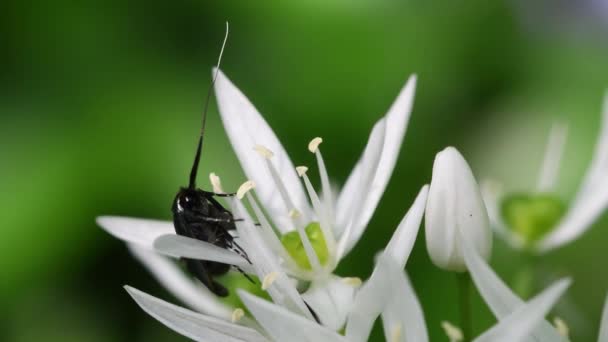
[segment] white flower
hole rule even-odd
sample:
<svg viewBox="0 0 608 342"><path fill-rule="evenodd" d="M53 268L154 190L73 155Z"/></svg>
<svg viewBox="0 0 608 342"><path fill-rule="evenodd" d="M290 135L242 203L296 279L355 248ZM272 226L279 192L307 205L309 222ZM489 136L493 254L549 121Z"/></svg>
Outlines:
<svg viewBox="0 0 608 342"><path fill-rule="evenodd" d="M537 189L526 194L511 195L502 193L499 185L490 183L484 184L483 193L491 220L499 235L507 240L515 248L527 248L538 253L543 253L568 243L578 238L586 231L608 206L608 151L608 94L605 98L602 118L594 154L576 195L567 207L554 193L561 157L566 140L567 126L560 124L555 124L552 129L548 141L545 155L537 183ZM510 213L512 217L505 217L504 212Z"/></svg>
<svg viewBox="0 0 608 342"><path fill-rule="evenodd" d="M146 312L177 332L196 340L247 341L364 341L371 330L371 326L390 296L386 289L388 282L386 267L382 266L371 277L376 280L370 282L355 296L355 290L361 284L351 278L330 278L329 291L335 292L331 299L322 301L315 307L315 296L307 297L309 291L301 296L278 263L279 259L267 244L264 228L258 229L239 200L233 200L234 212L244 219L236 223L241 243L252 262L253 271L263 282L274 303L268 302L242 290L238 291L239 295L254 319L243 315L242 308L237 308L227 317L220 319L185 309L168 303L127 286L127 291ZM393 268L402 270L409 256L416 238L422 218L428 190L426 185L421 190L414 203L395 231L384 253L393 260ZM340 335L324 321L331 315L343 315L349 317L346 337ZM407 294L396 302L408 304L402 307L393 307L398 312L421 311L415 298ZM205 257L225 260L229 256L220 250L205 252ZM323 324L316 323L312 313L306 308L307 303L313 308ZM164 235L163 244L167 245L178 240ZM329 303L337 298L346 298L340 306ZM201 243L200 249L208 249L204 242L192 239L191 244ZM194 257L198 250L188 248L188 257ZM409 304L415 304L419 307L410 308ZM420 324L420 322L409 322L408 324ZM367 326L370 330L359 329ZM394 317L388 310L387 315ZM384 299L375 298L381 295ZM339 314L336 310L344 311Z"/></svg>
<svg viewBox="0 0 608 342"><path fill-rule="evenodd" d="M307 167L295 168L276 136L247 98L218 70L215 88L222 120L231 142L245 172L250 179L238 192L239 199L246 197L252 207L255 219L249 221L259 223L259 234L252 235L262 249L246 249L252 265L237 253L219 248L209 243L175 235L172 223L117 217L99 217L98 224L115 236L127 241L138 258L180 299L193 308L210 315L227 319L232 318L232 309L221 303L206 289L181 274L176 265L157 253L173 258L186 258L215 261L234 265L246 272L260 275L264 285L277 279L290 296L272 295L273 287L267 288L275 302L305 316L310 316L294 287L285 287L287 274L292 279L308 281L311 285L303 297L324 324L334 330L342 328L356 288L356 280L338 277L332 274L338 263L354 246L361 236L370 219L387 184L397 159L412 107L416 78L411 77L384 118L376 122L363 153L341 192L335 198L320 150L321 138L312 139L307 148L315 155L320 172L323 196L317 195L306 174ZM238 218L249 217L249 212L240 209L240 202L232 200L233 215ZM248 234L254 234L237 223L238 243L242 245ZM210 177L214 189L221 190L218 177L214 174ZM249 192L254 188L261 205ZM171 279L165 279L164 272L170 275ZM267 260L260 264L255 260Z"/></svg>
<svg viewBox="0 0 608 342"><path fill-rule="evenodd" d="M437 154L433 166L432 178L426 207L425 220L426 241L427 249L432 261L440 268L455 271L462 271L466 270L463 253L459 245L459 235L472 241L475 249L483 258L488 259L491 253L492 239L488 216L476 181L468 164L459 152L454 147L448 147Z"/></svg>

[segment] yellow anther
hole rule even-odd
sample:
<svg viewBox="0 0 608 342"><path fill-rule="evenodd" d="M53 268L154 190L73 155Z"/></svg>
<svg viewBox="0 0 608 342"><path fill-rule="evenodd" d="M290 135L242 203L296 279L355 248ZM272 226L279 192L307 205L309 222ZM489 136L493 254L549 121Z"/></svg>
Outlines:
<svg viewBox="0 0 608 342"><path fill-rule="evenodd" d="M255 188L255 184L253 181L249 180L245 182L238 188L237 195L236 195L239 200L243 198L247 192L248 192L252 189Z"/></svg>
<svg viewBox="0 0 608 342"><path fill-rule="evenodd" d="M301 177L308 171L308 167L304 166L299 166L297 167L296 168L297 174Z"/></svg>
<svg viewBox="0 0 608 342"><path fill-rule="evenodd" d="M350 286L357 288L361 286L362 285L362 281L360 278L356 277L344 277L346 278L342 278L342 282Z"/></svg>
<svg viewBox="0 0 608 342"><path fill-rule="evenodd" d="M401 340L402 330L401 324L396 324L391 330L391 336L390 341L393 342L398 342Z"/></svg>
<svg viewBox="0 0 608 342"><path fill-rule="evenodd" d="M559 317L555 317L553 321L553 323L559 335L565 338L569 338L569 328L565 321Z"/></svg>
<svg viewBox="0 0 608 342"><path fill-rule="evenodd" d="M447 321L442 321L441 325L445 333L451 342L458 342L463 341L463 334L461 330L461 329Z"/></svg>
<svg viewBox="0 0 608 342"><path fill-rule="evenodd" d="M220 178L213 172L209 174L209 178L211 185L212 183L213 191L216 193L224 193L223 188L222 190L221 182Z"/></svg>
<svg viewBox="0 0 608 342"><path fill-rule="evenodd" d="M318 147L323 141L323 139L319 137L316 137L310 141L308 145L308 150L313 153L316 153L318 149Z"/></svg>
<svg viewBox="0 0 608 342"><path fill-rule="evenodd" d="M238 322L244 315L245 314L243 309L239 308L236 308L232 313L231 317L231 321L234 323Z"/></svg>
<svg viewBox="0 0 608 342"><path fill-rule="evenodd" d="M268 159L272 158L274 154L271 150L266 147L262 145L256 145L255 147L254 145L254 150L260 154L262 156L267 159Z"/></svg>
<svg viewBox="0 0 608 342"><path fill-rule="evenodd" d="M265 276L262 283L262 288L263 290L267 290L275 281L277 278L279 274L278 272L274 271Z"/></svg>
<svg viewBox="0 0 608 342"><path fill-rule="evenodd" d="M289 211L289 217L293 219L297 219L297 218L301 217L301 213L296 209L294 208Z"/></svg>

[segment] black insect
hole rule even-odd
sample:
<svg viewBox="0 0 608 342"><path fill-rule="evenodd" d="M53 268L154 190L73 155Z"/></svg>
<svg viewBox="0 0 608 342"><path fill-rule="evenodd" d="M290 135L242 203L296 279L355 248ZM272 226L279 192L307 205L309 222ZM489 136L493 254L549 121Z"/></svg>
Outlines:
<svg viewBox="0 0 608 342"><path fill-rule="evenodd" d="M236 243L230 232L236 230L235 220L231 212L223 207L215 198L216 196L223 197L234 196L234 194L220 194L196 188L196 181L197 171L201 156L203 143L203 139L207 110L211 94L211 90L217 75L217 71L208 92L203 112L202 127L198 142L195 158L190 174L188 186L180 188L173 202L172 209L174 226L176 234L211 243L219 247L233 250L241 255L249 261L248 257L241 247ZM228 295L228 291L225 287L214 280L214 276L226 274L231 266L227 264L217 262L188 259L184 259L189 271L217 296L224 297ZM228 25L218 62L218 69L220 63L228 32Z"/></svg>

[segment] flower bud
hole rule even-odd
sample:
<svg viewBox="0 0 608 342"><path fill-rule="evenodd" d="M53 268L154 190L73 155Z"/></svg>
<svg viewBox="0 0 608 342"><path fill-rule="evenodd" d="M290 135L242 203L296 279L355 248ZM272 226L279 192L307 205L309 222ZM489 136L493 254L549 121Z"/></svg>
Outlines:
<svg viewBox="0 0 608 342"><path fill-rule="evenodd" d="M491 254L492 242L492 234L489 228L489 218L477 183L468 164L460 153L454 147L448 147L436 155L433 167L432 177L425 214L426 243L428 252L433 263L443 269L454 271L466 271L466 268L460 242L461 238L467 239L475 249L477 253L487 260Z"/></svg>

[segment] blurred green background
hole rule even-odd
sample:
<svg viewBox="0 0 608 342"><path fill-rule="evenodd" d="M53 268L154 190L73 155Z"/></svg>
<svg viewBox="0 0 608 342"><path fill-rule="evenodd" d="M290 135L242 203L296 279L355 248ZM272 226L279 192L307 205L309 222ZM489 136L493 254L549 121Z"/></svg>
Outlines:
<svg viewBox="0 0 608 342"><path fill-rule="evenodd" d="M480 179L491 178L504 181L508 189L532 189L550 126L556 118L570 123L570 134L559 182L560 195L566 200L573 195L590 158L597 131L603 94L608 85L608 41L605 37L608 11L583 0L574 10L560 2L482 1L305 0L292 2L130 1L8 1L0 5L0 65L0 202L1 218L0 341L184 341L139 310L121 287L125 283L165 298L171 299L127 253L126 247L94 225L95 216L107 214L170 219L170 205L178 186L185 184L195 146L203 98L224 30L224 21L231 21L231 35L222 66L228 76L250 97L277 133L296 164L313 162L305 147L311 137L324 137L323 153L331 175L342 184L360 154L373 123L383 115L410 73L418 73L419 79L413 115L392 180L364 237L338 270L340 275L367 277L372 270L374 253L382 248L423 184L429 182L434 154L447 145L459 147ZM559 275L573 275L575 283L556 312L570 324L574 341L594 341L608 282L605 270L608 214L580 239L543 257L548 270L547 281ZM433 342L447 340L439 327L442 319L458 323L455 275L438 270L428 261L422 232L407 268L422 303ZM244 179L221 125L213 102L201 174L217 171L227 189L235 189ZM510 280L523 263L523 258L496 240L492 263L503 279ZM495 321L476 294L474 331L480 332ZM381 328L373 336L382 339Z"/></svg>

